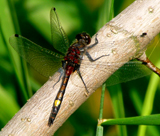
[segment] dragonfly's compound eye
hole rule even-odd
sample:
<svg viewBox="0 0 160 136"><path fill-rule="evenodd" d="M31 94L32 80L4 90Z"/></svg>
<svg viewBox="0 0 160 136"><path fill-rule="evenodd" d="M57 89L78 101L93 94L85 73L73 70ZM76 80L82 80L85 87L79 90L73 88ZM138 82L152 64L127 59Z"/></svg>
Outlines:
<svg viewBox="0 0 160 136"><path fill-rule="evenodd" d="M91 38L87 33L85 36L85 42L88 44L90 44L91 40Z"/></svg>
<svg viewBox="0 0 160 136"><path fill-rule="evenodd" d="M76 37L76 38L79 42L80 40L86 43L87 44L89 44L91 41L91 36L90 38L89 34L85 33L79 33L81 34L77 34Z"/></svg>
<svg viewBox="0 0 160 136"><path fill-rule="evenodd" d="M81 38L82 40L82 35L81 34L77 34L75 38L79 41Z"/></svg>

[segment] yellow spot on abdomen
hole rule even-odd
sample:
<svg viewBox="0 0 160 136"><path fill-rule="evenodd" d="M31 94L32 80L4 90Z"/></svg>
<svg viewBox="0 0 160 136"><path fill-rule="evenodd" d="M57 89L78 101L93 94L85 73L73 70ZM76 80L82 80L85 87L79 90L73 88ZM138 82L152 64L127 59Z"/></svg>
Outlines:
<svg viewBox="0 0 160 136"><path fill-rule="evenodd" d="M55 100L54 105L55 106L59 106L61 102L60 100Z"/></svg>

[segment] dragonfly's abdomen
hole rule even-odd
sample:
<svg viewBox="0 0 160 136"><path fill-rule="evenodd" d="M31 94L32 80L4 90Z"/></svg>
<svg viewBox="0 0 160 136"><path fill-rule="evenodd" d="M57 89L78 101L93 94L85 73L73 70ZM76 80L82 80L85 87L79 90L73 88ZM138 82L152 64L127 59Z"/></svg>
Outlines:
<svg viewBox="0 0 160 136"><path fill-rule="evenodd" d="M65 69L65 74L63 78L61 86L57 95L53 104L52 110L50 115L48 124L49 126L53 123L60 108L62 101L66 88L69 78L72 73L73 72L79 67L80 59L80 52L79 48L73 45L74 46L71 46L68 50L67 54L64 58L64 60L65 64L63 68Z"/></svg>
<svg viewBox="0 0 160 136"><path fill-rule="evenodd" d="M48 123L50 127L51 123L52 125L54 121L56 116L57 115L61 105L62 101L66 88L69 78L74 69L74 67L70 66L66 66L67 71L66 69L65 74L66 75L64 75L62 83L58 93L55 100L53 104L52 110L49 118L49 122Z"/></svg>

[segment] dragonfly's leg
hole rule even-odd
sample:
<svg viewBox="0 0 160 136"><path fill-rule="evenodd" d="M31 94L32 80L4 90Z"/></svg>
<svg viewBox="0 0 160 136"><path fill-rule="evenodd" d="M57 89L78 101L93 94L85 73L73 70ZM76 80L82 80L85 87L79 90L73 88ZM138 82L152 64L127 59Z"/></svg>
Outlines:
<svg viewBox="0 0 160 136"><path fill-rule="evenodd" d="M109 54L107 55L103 55L95 59L92 58L90 54L86 51L86 53L85 53L88 58L91 62L93 62L103 57L108 56L109 56Z"/></svg>
<svg viewBox="0 0 160 136"><path fill-rule="evenodd" d="M66 66L66 61L62 61L62 66L64 70Z"/></svg>
<svg viewBox="0 0 160 136"><path fill-rule="evenodd" d="M60 80L64 74L64 70L65 69L61 68L57 71L61 74L60 75L57 82L53 85L53 89L54 87Z"/></svg>
<svg viewBox="0 0 160 136"><path fill-rule="evenodd" d="M85 83L80 72L79 68L77 68L77 72L81 79L86 89L86 95L90 94L89 93L89 92Z"/></svg>
<svg viewBox="0 0 160 136"><path fill-rule="evenodd" d="M62 66L58 71L60 74L58 81L53 85L53 89L54 87L60 80L64 74L64 70L66 66L66 61L62 61Z"/></svg>
<svg viewBox="0 0 160 136"><path fill-rule="evenodd" d="M103 55L95 59L92 58L90 54L86 51L85 53L90 61L93 62L105 56L110 56L108 55ZM93 47L98 44L97 34L98 35L97 33L95 36L95 43L87 47L87 49L89 49Z"/></svg>

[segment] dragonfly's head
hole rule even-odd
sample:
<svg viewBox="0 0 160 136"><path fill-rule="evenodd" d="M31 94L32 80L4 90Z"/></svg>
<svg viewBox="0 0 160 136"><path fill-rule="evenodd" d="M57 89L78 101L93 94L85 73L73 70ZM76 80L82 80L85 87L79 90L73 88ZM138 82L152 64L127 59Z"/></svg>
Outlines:
<svg viewBox="0 0 160 136"><path fill-rule="evenodd" d="M88 34L84 32L84 33L77 34L76 37L76 38L78 42L82 42L83 44L87 44L88 45L91 41L91 37L88 35L90 34Z"/></svg>

